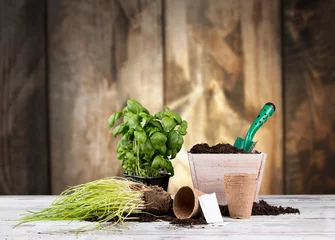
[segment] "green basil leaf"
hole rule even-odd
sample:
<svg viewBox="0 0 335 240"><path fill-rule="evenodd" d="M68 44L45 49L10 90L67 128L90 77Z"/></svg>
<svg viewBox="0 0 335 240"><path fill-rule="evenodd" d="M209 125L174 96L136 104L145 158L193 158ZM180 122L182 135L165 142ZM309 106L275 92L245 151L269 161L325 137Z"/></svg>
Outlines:
<svg viewBox="0 0 335 240"><path fill-rule="evenodd" d="M167 172L171 173L171 176L174 176L174 169L171 161L167 159L165 160L165 164L164 166Z"/></svg>
<svg viewBox="0 0 335 240"><path fill-rule="evenodd" d="M129 128L136 129L137 126L139 126L141 120L139 116L135 114L131 114L128 120L128 122Z"/></svg>
<svg viewBox="0 0 335 240"><path fill-rule="evenodd" d="M172 149L172 154L170 159L174 159L176 157L177 153L177 149Z"/></svg>
<svg viewBox="0 0 335 240"><path fill-rule="evenodd" d="M109 128L112 128L117 120L121 118L123 114L122 112L116 112L114 113L109 117L108 122Z"/></svg>
<svg viewBox="0 0 335 240"><path fill-rule="evenodd" d="M129 110L127 106L123 108L122 113L125 114L129 112Z"/></svg>
<svg viewBox="0 0 335 240"><path fill-rule="evenodd" d="M130 112L126 112L125 114L124 112L124 116L123 121L125 123L127 123L129 120L134 114Z"/></svg>
<svg viewBox="0 0 335 240"><path fill-rule="evenodd" d="M113 136L115 137L120 134L125 134L129 129L128 125L127 125L124 123L121 124L116 127L115 128L113 132Z"/></svg>
<svg viewBox="0 0 335 240"><path fill-rule="evenodd" d="M130 134L128 133L124 134L124 135L121 139L120 141L122 145L127 146L129 144L130 140L129 138Z"/></svg>
<svg viewBox="0 0 335 240"><path fill-rule="evenodd" d="M158 169L165 165L165 161L164 158L160 157L162 156L157 155L154 159L152 163L151 167L155 169Z"/></svg>
<svg viewBox="0 0 335 240"><path fill-rule="evenodd" d="M175 119L178 124L181 124L182 122L182 118L176 113L171 111L169 107L165 106L164 107L167 112L166 113L167 117L168 116L171 118Z"/></svg>
<svg viewBox="0 0 335 240"><path fill-rule="evenodd" d="M142 128L146 126L151 120L153 117L151 115L144 113L146 112L142 112L139 114L142 118L142 120L140 124Z"/></svg>
<svg viewBox="0 0 335 240"><path fill-rule="evenodd" d="M128 142L120 141L119 141L117 145L117 152L119 153L126 152L132 149L132 144Z"/></svg>
<svg viewBox="0 0 335 240"><path fill-rule="evenodd" d="M159 132L155 132L150 138L150 140L152 144L153 147L158 150L164 145L165 145L165 144L167 140L167 138L163 133Z"/></svg>
<svg viewBox="0 0 335 240"><path fill-rule="evenodd" d="M168 132L173 129L176 125L176 122L174 121L175 120L169 117L163 117L162 120L162 124L164 131Z"/></svg>
<svg viewBox="0 0 335 240"><path fill-rule="evenodd" d="M117 159L122 160L123 160L126 153L127 152L122 151L124 152L121 152L117 153L117 157L116 155ZM123 165L123 164L122 163L122 165Z"/></svg>
<svg viewBox="0 0 335 240"><path fill-rule="evenodd" d="M142 112L146 113L146 114L150 115L150 113L146 108L142 107Z"/></svg>
<svg viewBox="0 0 335 240"><path fill-rule="evenodd" d="M128 101L127 99L127 104L128 110L132 112L133 113L137 114L141 112L144 108L143 107L140 103L135 100L133 100L129 99Z"/></svg>
<svg viewBox="0 0 335 240"><path fill-rule="evenodd" d="M177 149L177 151L178 153L181 149L184 142L184 141L183 137L179 134L178 135L178 140L177 144L175 148Z"/></svg>
<svg viewBox="0 0 335 240"><path fill-rule="evenodd" d="M154 115L155 118L160 120L167 115L163 112L159 112Z"/></svg>
<svg viewBox="0 0 335 240"><path fill-rule="evenodd" d="M155 150L152 145L150 140L148 138L144 143L140 145L140 147L141 151L145 154L146 158L146 159L150 161L153 156L155 152Z"/></svg>
<svg viewBox="0 0 335 240"><path fill-rule="evenodd" d="M134 152L127 152L126 155L127 163L130 164L134 164L136 162L136 158L134 154Z"/></svg>
<svg viewBox="0 0 335 240"><path fill-rule="evenodd" d="M145 131L147 134L148 135L151 137L153 133L158 132L156 131L160 131L158 129L151 126L147 126L143 129L145 129Z"/></svg>
<svg viewBox="0 0 335 240"><path fill-rule="evenodd" d="M146 142L147 138L146 134L144 130L140 131L135 131L134 134L135 138L140 144Z"/></svg>
<svg viewBox="0 0 335 240"><path fill-rule="evenodd" d="M169 133L168 138L167 145L169 149L174 149L178 143L179 137L179 135L176 130L173 130Z"/></svg>
<svg viewBox="0 0 335 240"><path fill-rule="evenodd" d="M187 134L187 130L188 124L185 120L183 120L179 128L178 129L179 134L183 135L183 136Z"/></svg>
<svg viewBox="0 0 335 240"><path fill-rule="evenodd" d="M159 129L159 131L163 131L163 128L161 124L158 120L154 120L154 119L150 121L148 125L154 126L155 127Z"/></svg>
<svg viewBox="0 0 335 240"><path fill-rule="evenodd" d="M166 153L167 149L166 145L164 145L166 144L162 145L162 147L158 150L161 155L164 155Z"/></svg>

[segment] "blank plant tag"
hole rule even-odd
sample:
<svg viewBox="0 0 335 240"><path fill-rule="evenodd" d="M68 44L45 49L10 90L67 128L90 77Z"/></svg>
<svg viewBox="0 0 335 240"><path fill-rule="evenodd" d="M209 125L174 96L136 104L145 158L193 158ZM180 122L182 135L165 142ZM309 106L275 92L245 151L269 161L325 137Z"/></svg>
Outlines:
<svg viewBox="0 0 335 240"><path fill-rule="evenodd" d="M217 198L215 193L211 193L213 194L205 194L201 196L198 198L200 203L201 208L207 223L222 223L223 221L220 210L218 204Z"/></svg>

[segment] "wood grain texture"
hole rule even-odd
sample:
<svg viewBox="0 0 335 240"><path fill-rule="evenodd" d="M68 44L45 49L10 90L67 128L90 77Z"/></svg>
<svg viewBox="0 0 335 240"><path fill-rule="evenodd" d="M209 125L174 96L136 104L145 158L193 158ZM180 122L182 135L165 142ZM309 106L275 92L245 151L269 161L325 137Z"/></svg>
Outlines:
<svg viewBox="0 0 335 240"><path fill-rule="evenodd" d="M5 0L0 2L0 84L0 194L49 194L49 188L47 138L47 115L45 61L45 6L43 0L23 0L15 1Z"/></svg>
<svg viewBox="0 0 335 240"><path fill-rule="evenodd" d="M254 240L259 239L281 239L285 240L302 239L314 240L315 239L334 239L335 235L335 195L292 195L288 196L278 195L276 196L259 196L270 204L275 205L289 206L300 209L301 214L288 214L276 216L253 216L248 220L241 220L224 217L224 224L195 225L190 228L171 224L167 222L157 222L141 223L131 222L127 223L129 229L121 225L117 226L120 231L103 231L81 232L77 234L74 232L62 232L58 230L76 229L80 227L87 226L88 222L71 221L46 221L34 222L22 225L14 229L12 228L19 216L23 211L33 209L40 210L46 207L51 203L55 196L25 196L19 197L11 196L0 197L0 238L13 240L22 239L89 239L96 239L100 240L105 239L154 239L158 240L163 239L216 239L220 238L237 240L250 239Z"/></svg>
<svg viewBox="0 0 335 240"><path fill-rule="evenodd" d="M285 26L284 39L285 105L285 113L286 151L285 155L286 193L335 193L335 176L333 170L335 166L335 139L334 135L335 129L335 92L335 48L334 44L335 40L334 28L335 14L335 2L331 0L317 1L285 0L284 5L284 22Z"/></svg>
<svg viewBox="0 0 335 240"><path fill-rule="evenodd" d="M99 0L95 1L57 1L49 0L50 6L49 32L50 104L51 138L52 188L53 193L58 193L69 185L73 185L108 176L120 175L121 171L120 163L116 158L116 141L108 131L107 120L110 114L123 108L128 98L133 98L139 101L152 112L162 109L163 102L162 51L162 33L161 26L162 12L161 1L116 1Z"/></svg>
<svg viewBox="0 0 335 240"><path fill-rule="evenodd" d="M269 101L273 102L277 107L276 113L260 130L254 139L259 141L256 148L268 154L261 193L281 193L283 189L282 180L282 113L280 25L280 5L278 0L272 1L261 0L243 1L228 0L224 1L216 0L211 1L191 0L170 0L165 2L165 89L165 103L189 122L189 127L183 150L174 162L176 177L171 179L170 191L175 192L180 186L191 184L186 151L196 143L207 142L211 144L226 142L233 144L237 136L244 137L250 125L264 104Z"/></svg>

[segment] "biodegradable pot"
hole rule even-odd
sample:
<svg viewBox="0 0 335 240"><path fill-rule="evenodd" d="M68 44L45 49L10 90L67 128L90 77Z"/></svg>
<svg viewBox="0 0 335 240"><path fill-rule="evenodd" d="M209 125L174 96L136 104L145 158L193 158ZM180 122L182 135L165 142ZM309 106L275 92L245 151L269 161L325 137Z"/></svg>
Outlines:
<svg viewBox="0 0 335 240"><path fill-rule="evenodd" d="M225 196L224 185L224 174L237 172L257 174L257 184L254 201L258 201L258 196L261 185L267 155L265 153L253 154L196 154L188 153L188 157L191 174L192 177L193 187L207 194L215 192L220 205L226 205L227 201Z"/></svg>
<svg viewBox="0 0 335 240"><path fill-rule="evenodd" d="M248 219L251 217L253 202L257 185L257 174L249 174L233 173L225 174L224 179L224 183L226 196L230 217L234 218L243 219Z"/></svg>
<svg viewBox="0 0 335 240"><path fill-rule="evenodd" d="M166 174L161 176L155 177L143 177L131 175L126 174L128 173L123 173L123 177L124 177L131 180L135 182L139 182L149 186L150 185L157 185L161 187L166 191L167 191L169 180L171 176L170 174Z"/></svg>
<svg viewBox="0 0 335 240"><path fill-rule="evenodd" d="M204 193L194 188L187 186L183 186L185 187L180 188L176 194L174 198L173 205L173 210L176 217L180 219L187 219L198 215L201 211L199 202L198 197L204 195Z"/></svg>

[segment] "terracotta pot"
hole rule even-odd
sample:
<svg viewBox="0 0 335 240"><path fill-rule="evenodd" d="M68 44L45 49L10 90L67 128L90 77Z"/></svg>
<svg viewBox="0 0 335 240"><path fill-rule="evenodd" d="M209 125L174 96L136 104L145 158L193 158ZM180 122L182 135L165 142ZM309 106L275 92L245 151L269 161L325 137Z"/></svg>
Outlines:
<svg viewBox="0 0 335 240"><path fill-rule="evenodd" d="M188 157L192 179L193 187L205 193L209 194L215 192L220 205L226 205L227 201L225 196L224 183L224 175L227 173L240 172L257 174L257 184L254 201L258 201L258 196L261 185L267 155L265 153L255 154L196 154L188 153Z"/></svg>
<svg viewBox="0 0 335 240"><path fill-rule="evenodd" d="M247 219L251 217L253 202L257 185L257 174L229 173L231 174L225 174L224 179L224 183L227 202L230 215L231 218Z"/></svg>
<svg viewBox="0 0 335 240"><path fill-rule="evenodd" d="M186 186L185 186L181 188L180 188L176 194L174 198L173 205L173 210L176 217L180 219L187 219L198 215L201 211L199 202L198 197L204 195L204 193L194 188Z"/></svg>

